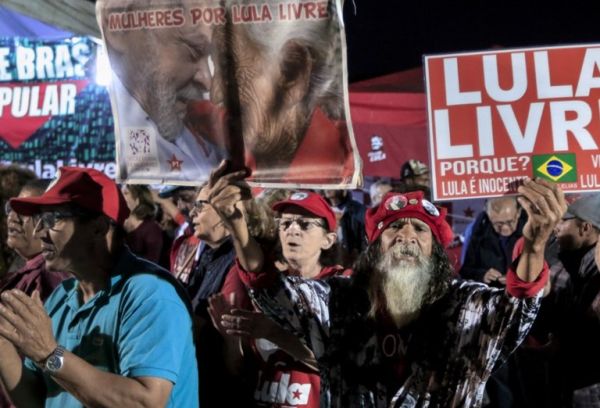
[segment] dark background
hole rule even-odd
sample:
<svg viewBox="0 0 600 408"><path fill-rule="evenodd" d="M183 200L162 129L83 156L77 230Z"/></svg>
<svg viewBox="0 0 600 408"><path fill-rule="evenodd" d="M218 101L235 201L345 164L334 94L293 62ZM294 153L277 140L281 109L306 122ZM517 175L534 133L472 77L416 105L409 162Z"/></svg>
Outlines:
<svg viewBox="0 0 600 408"><path fill-rule="evenodd" d="M562 0L541 2L485 0L473 1L451 0L442 1L420 0L342 0L344 4L343 11L347 36L349 81L354 82L420 66L423 54L433 54L485 50L495 46L507 48L600 43L600 14L594 10L600 7L596 1ZM0 0L0 4L7 5L16 10L72 32L100 36L96 20L93 0Z"/></svg>
<svg viewBox="0 0 600 408"><path fill-rule="evenodd" d="M466 2L448 1L443 2L391 0L345 0L344 15L347 39L349 80L353 82L420 66L423 54L430 54L465 51L478 51L494 47L512 48L516 47L545 46L600 42L600 13L592 10L600 6L595 2L548 2L535 4L526 2L518 3L495 1Z"/></svg>

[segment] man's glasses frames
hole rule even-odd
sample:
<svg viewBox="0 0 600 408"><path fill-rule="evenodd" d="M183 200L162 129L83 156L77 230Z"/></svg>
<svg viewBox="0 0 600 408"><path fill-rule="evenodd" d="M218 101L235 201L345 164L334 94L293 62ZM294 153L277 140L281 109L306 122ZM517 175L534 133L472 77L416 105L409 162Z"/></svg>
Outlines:
<svg viewBox="0 0 600 408"><path fill-rule="evenodd" d="M33 215L34 222L36 226L36 230L40 230L42 226L45 229L54 229L56 222L67 218L71 218L79 216L86 215L87 213L81 211L57 210L55 211L46 211Z"/></svg>
<svg viewBox="0 0 600 408"><path fill-rule="evenodd" d="M314 226L315 227L319 227L324 228L324 224L321 221L308 219L298 218L293 219L283 218L276 218L277 225L280 231L285 231L292 226L295 222L302 231L306 231L310 228Z"/></svg>

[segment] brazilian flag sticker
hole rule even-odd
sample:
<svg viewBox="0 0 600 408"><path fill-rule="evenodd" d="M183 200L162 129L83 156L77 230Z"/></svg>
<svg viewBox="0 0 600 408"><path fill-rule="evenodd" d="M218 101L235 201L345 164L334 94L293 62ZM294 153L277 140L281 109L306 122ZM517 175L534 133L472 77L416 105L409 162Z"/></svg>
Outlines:
<svg viewBox="0 0 600 408"><path fill-rule="evenodd" d="M537 155L533 156L533 173L534 177L541 177L556 182L576 182L577 178L576 155L573 153L568 153L564 154L559 154Z"/></svg>

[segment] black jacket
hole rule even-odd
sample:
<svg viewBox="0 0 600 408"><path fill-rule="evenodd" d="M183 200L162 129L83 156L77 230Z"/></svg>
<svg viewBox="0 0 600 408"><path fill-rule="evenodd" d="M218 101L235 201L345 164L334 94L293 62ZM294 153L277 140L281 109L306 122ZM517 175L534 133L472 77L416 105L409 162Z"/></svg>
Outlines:
<svg viewBox="0 0 600 408"><path fill-rule="evenodd" d="M345 211L340 221L340 225L343 232L343 238L341 242L343 249L349 253L360 253L366 248L367 244L365 230L365 217L366 207L362 204L349 198L345 203Z"/></svg>
<svg viewBox="0 0 600 408"><path fill-rule="evenodd" d="M527 215L525 211L521 211L521 213L516 230L508 239L507 245L503 248L500 240L500 236L496 233L485 211L478 215L474 225L463 264L460 271L460 275L466 279L471 279L477 281L483 281L483 277L490 268L494 268L504 275L512 261L512 253L515 243L522 235L522 230L527 220Z"/></svg>
<svg viewBox="0 0 600 408"><path fill-rule="evenodd" d="M561 346L561 361L564 365L561 369L565 378L568 391L572 392L573 390L600 383L600 317L593 311L591 306L595 298L600 295L600 273L594 259L595 246L560 254L560 258L569 274L572 293L562 326L558 334Z"/></svg>

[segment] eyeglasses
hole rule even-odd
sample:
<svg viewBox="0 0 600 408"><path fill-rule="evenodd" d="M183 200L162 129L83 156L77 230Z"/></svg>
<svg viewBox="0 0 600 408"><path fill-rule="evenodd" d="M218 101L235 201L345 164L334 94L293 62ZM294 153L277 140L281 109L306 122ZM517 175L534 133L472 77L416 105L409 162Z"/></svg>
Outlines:
<svg viewBox="0 0 600 408"><path fill-rule="evenodd" d="M280 231L284 231L291 227L292 224L296 223L301 230L304 231L308 230L311 226L325 228L323 223L316 220L305 219L301 218L290 219L286 218L276 218L275 220L277 224Z"/></svg>
<svg viewBox="0 0 600 408"><path fill-rule="evenodd" d="M40 229L54 229L56 222L63 219L76 217L84 214L86 214L80 211L75 211L62 210L58 211L48 211L37 214L33 216L34 222L36 226L35 229L36 231Z"/></svg>

